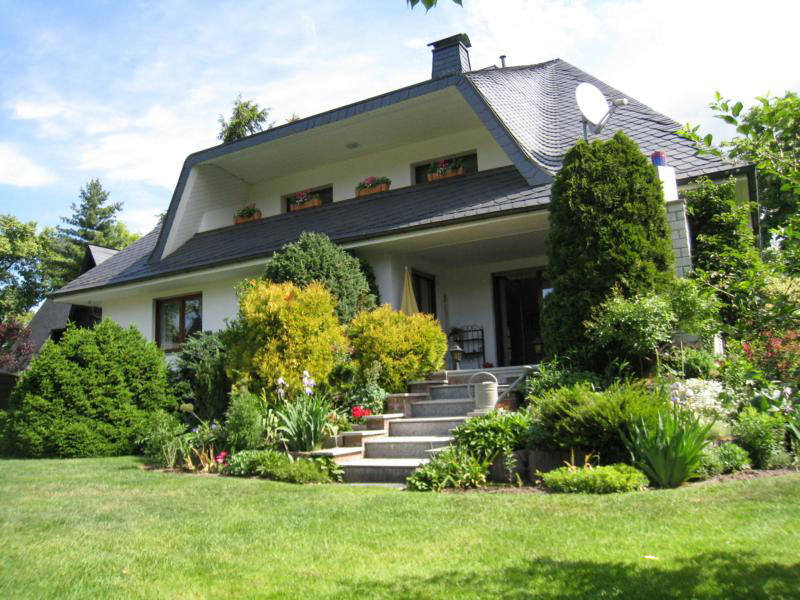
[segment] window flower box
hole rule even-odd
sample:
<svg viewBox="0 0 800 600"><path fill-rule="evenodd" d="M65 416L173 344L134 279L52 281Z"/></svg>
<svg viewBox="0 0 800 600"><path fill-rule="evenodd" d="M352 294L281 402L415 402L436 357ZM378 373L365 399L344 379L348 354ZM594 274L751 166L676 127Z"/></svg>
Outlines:
<svg viewBox="0 0 800 600"><path fill-rule="evenodd" d="M311 192L309 189L305 191L297 192L290 200L288 208L290 212L296 212L310 208L317 207L322 205L322 201L319 195Z"/></svg>
<svg viewBox="0 0 800 600"><path fill-rule="evenodd" d="M235 213L233 221L235 225L237 225L251 221L262 219L262 214L260 210L256 208L254 204L249 204Z"/></svg>
<svg viewBox="0 0 800 600"><path fill-rule="evenodd" d="M390 189L391 181L388 177L380 177L370 176L361 181L356 187L356 197L360 197L387 191Z"/></svg>
<svg viewBox="0 0 800 600"><path fill-rule="evenodd" d="M461 161L457 159L452 159L450 160L441 160L432 162L429 167L427 175L427 180L430 182L453 177L464 175L464 167Z"/></svg>

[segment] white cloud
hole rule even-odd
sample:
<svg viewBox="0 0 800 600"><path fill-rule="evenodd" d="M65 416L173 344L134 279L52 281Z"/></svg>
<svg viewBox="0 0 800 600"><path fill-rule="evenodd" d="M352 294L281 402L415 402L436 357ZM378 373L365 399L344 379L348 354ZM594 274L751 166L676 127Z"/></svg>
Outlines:
<svg viewBox="0 0 800 600"><path fill-rule="evenodd" d="M24 155L11 144L0 143L0 184L29 188L45 186L56 181L55 177L45 169Z"/></svg>

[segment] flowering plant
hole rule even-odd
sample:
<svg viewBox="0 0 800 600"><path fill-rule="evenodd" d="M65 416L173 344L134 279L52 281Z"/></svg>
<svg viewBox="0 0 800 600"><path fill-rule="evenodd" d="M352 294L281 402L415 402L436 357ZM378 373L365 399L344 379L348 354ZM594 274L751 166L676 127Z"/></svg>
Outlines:
<svg viewBox="0 0 800 600"><path fill-rule="evenodd" d="M369 416L373 414L371 410L358 405L352 407L352 413L353 421L359 423L365 422L365 417Z"/></svg>
<svg viewBox="0 0 800 600"><path fill-rule="evenodd" d="M238 217L248 218L254 216L260 212L260 210L256 208L255 203L252 203L245 206L238 210L235 214Z"/></svg>
<svg viewBox="0 0 800 600"><path fill-rule="evenodd" d="M312 192L309 188L309 190L300 191L290 196L290 203L296 206L319 199L320 197L318 193Z"/></svg>
<svg viewBox="0 0 800 600"><path fill-rule="evenodd" d="M677 381L671 386L670 397L672 404L688 409L697 416L707 421L728 420L735 416L737 409L730 401L726 401L727 397L723 394L724 386L720 381L698 379L694 378L683 381Z"/></svg>
<svg viewBox="0 0 800 600"><path fill-rule="evenodd" d="M429 174L444 175L451 171L456 171L462 167L463 167L463 162L459 159L451 159L432 161L429 166L428 171Z"/></svg>
<svg viewBox="0 0 800 600"><path fill-rule="evenodd" d="M391 185L391 180L387 177L383 176L379 177L373 176L369 176L357 184L356 189L357 190L369 189L377 187L383 184Z"/></svg>

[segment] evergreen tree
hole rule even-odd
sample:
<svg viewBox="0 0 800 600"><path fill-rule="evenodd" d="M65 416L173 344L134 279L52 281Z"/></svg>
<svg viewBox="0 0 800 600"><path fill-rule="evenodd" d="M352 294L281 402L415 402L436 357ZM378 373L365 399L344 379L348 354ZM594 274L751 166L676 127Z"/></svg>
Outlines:
<svg viewBox="0 0 800 600"><path fill-rule="evenodd" d="M264 130L263 124L267 122L269 112L269 108L261 109L258 104L250 100L243 100L240 93L234 102L230 121L226 121L222 115L218 116L221 128L217 138L226 143L236 141ZM270 122L265 129L269 129L274 125Z"/></svg>
<svg viewBox="0 0 800 600"><path fill-rule="evenodd" d="M553 288L544 305L543 320L543 336L548 354L563 354L588 347L584 322L591 317L592 308L599 305L616 289L625 297L664 289L674 277L671 239L661 184L654 169L635 143L619 131L611 140L588 143L581 141L566 154L562 168L554 182L550 207L550 230L548 235L549 275ZM586 352L582 357L589 365L595 361Z"/></svg>
<svg viewBox="0 0 800 600"><path fill-rule="evenodd" d="M124 224L117 220L117 215L122 208L122 203L109 203L109 194L102 186L98 179L92 179L80 192L80 203L70 205L73 212L71 217L61 217L64 225L57 228L54 244L55 256L49 261L47 268L54 289L57 289L73 279L79 274L85 254L86 245L90 244L120 250L135 241L139 236L128 231Z"/></svg>

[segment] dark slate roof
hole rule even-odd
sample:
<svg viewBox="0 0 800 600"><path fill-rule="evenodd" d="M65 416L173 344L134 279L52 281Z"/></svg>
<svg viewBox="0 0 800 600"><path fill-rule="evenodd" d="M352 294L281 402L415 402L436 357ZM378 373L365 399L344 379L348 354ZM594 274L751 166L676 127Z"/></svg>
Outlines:
<svg viewBox="0 0 800 600"><path fill-rule="evenodd" d="M88 247L88 251L91 257L94 262L94 266L99 265L107 259L119 252L119 250L90 244Z"/></svg>
<svg viewBox="0 0 800 600"><path fill-rule="evenodd" d="M549 182L560 167L565 153L582 135L581 119L573 91L579 82L589 82L599 87L609 100L627 95L558 58L538 65L487 69L429 80L256 134L245 139L198 152L186 159L168 210L162 236L161 227L59 290L56 295L88 288L109 286L271 254L274 250L306 230L321 231L341 242L517 210L530 210L549 202ZM171 255L159 260L191 167L199 163L433 92L455 85L515 166L486 172L431 186L414 186L389 192L378 198L340 202L311 211L268 218L236 229L227 228L198 234ZM597 138L609 139L619 128L635 140L646 154L663 149L680 180L733 169L714 157L696 156L691 143L675 134L680 124L629 97L630 104L617 111Z"/></svg>
<svg viewBox="0 0 800 600"><path fill-rule="evenodd" d="M37 354L46 340L49 339L52 331L65 328L69 320L72 304L54 302L52 299L47 299L37 311L29 325L31 332L30 341L33 348L33 354Z"/></svg>
<svg viewBox="0 0 800 600"><path fill-rule="evenodd" d="M338 244L398 233L541 208L549 202L550 184L532 188L514 167L502 167L438 182L407 187L372 196L341 201L303 212L278 215L257 221L196 234L176 251L157 263L149 262L148 257L159 235L160 226L116 255L61 288L56 295L92 288L110 286L260 257L267 257L287 242L295 240L304 231L323 232Z"/></svg>
<svg viewBox="0 0 800 600"><path fill-rule="evenodd" d="M638 144L644 153L648 155L657 149L667 152L668 164L674 167L679 179L725 170L731 167L715 157L697 156L691 143L674 133L680 128L680 124L562 60L557 59L536 65L477 71L465 75L498 116L521 149L536 165L553 175L560 169L564 155L583 135L581 116L575 97L575 89L580 82L588 82L598 87L609 101L616 98L627 97L630 104L617 110L600 134L589 139L608 139L621 129Z"/></svg>

